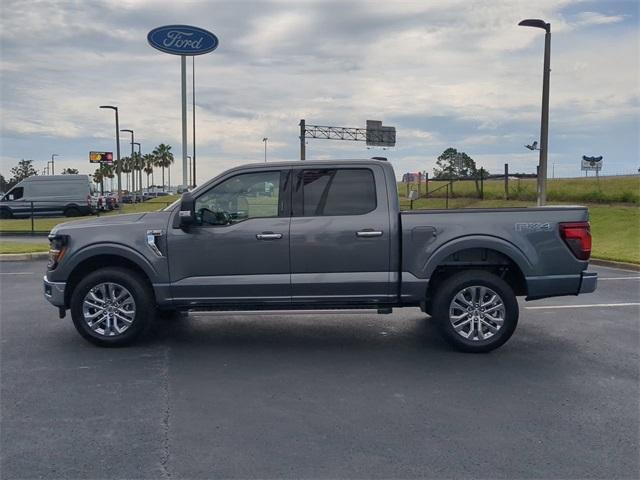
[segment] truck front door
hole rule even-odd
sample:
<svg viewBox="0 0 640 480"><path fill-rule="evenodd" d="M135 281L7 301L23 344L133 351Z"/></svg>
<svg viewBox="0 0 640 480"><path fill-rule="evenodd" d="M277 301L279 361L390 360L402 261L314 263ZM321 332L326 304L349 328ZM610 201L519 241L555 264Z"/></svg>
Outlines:
<svg viewBox="0 0 640 480"><path fill-rule="evenodd" d="M294 171L293 214L291 221L291 269L292 299L293 303L338 304L380 304L390 301L392 297L390 286L390 228L389 209L383 170L377 166L364 165L345 168L322 168L302 169Z"/></svg>
<svg viewBox="0 0 640 480"><path fill-rule="evenodd" d="M168 238L169 262L172 296L179 304L236 304L240 306L267 304L290 304L289 223L289 203L285 200L290 193L288 177L290 172L285 169L269 169L231 175L195 198L196 224L185 231L178 229L170 229Z"/></svg>

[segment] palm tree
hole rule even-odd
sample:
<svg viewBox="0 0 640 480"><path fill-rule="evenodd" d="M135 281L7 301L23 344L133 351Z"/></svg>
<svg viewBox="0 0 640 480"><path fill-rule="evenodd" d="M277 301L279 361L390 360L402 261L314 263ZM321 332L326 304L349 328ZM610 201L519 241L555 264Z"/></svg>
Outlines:
<svg viewBox="0 0 640 480"><path fill-rule="evenodd" d="M155 156L152 154L146 154L142 157L143 165L144 165L143 169L147 176L147 190L149 190L149 175L153 175L153 168L155 161ZM152 184L153 182L153 176L152 178Z"/></svg>
<svg viewBox="0 0 640 480"><path fill-rule="evenodd" d="M113 164L101 164L101 166L102 174L104 178L108 178L110 181L110 190L114 190L113 189L114 167Z"/></svg>
<svg viewBox="0 0 640 480"><path fill-rule="evenodd" d="M135 191L136 182L138 182L138 188L142 194L142 170L144 166L142 156L135 151L131 160L131 167L133 172L134 182L134 186L133 190ZM138 177L136 177L136 171L137 173Z"/></svg>
<svg viewBox="0 0 640 480"><path fill-rule="evenodd" d="M93 175L93 180L95 183L100 185L101 190L101 194L104 194L104 190L103 185L104 176L102 168L102 165L96 169Z"/></svg>
<svg viewBox="0 0 640 480"><path fill-rule="evenodd" d="M169 176L168 181L170 188L170 167L174 160L174 156L171 152L171 145L160 144L153 150L153 154L156 159L156 166L161 167L162 169L162 180L163 192L164 190L164 169L169 167Z"/></svg>
<svg viewBox="0 0 640 480"><path fill-rule="evenodd" d="M121 172L127 174L125 175L126 179L127 190L129 190L129 173L132 171L131 166L131 158L129 157L125 157L121 158Z"/></svg>

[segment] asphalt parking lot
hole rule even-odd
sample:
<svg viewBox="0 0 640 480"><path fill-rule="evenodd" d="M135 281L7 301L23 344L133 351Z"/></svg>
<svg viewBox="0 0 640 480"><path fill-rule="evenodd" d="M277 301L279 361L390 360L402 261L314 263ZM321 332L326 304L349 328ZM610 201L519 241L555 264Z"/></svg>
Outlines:
<svg viewBox="0 0 640 480"><path fill-rule="evenodd" d="M639 478L640 273L593 266L601 278L596 294L521 303L521 321L513 338L502 348L486 356L452 352L436 335L431 321L417 309L396 310L391 316L367 312L296 314L199 314L176 320L159 320L153 333L140 344L124 349L102 349L88 344L77 335L68 316L63 321L41 295L41 283L45 262L4 262L0 264L1 422L1 478L498 478Z"/></svg>

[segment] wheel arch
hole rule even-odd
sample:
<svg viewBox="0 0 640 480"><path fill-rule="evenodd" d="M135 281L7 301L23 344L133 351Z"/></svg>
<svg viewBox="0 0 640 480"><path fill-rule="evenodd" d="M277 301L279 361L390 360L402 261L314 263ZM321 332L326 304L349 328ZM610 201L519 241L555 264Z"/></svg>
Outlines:
<svg viewBox="0 0 640 480"><path fill-rule="evenodd" d="M107 267L121 267L132 271L136 273L147 282L151 288L153 285L153 279L157 278L157 273L151 264L143 257L139 254L124 247L111 247L93 248L80 252L75 256L73 264L67 267L68 271L65 292L65 306L69 307L71 296L76 286L85 275L100 268Z"/></svg>
<svg viewBox="0 0 640 480"><path fill-rule="evenodd" d="M532 268L531 262L527 258L516 246L498 238L473 236L455 240L448 243L439 248L430 258L425 268L425 273L429 281L426 294L426 308L436 289L446 278L459 271L472 269L489 271L506 280L513 289L516 294L520 296L527 295L528 289L526 278Z"/></svg>

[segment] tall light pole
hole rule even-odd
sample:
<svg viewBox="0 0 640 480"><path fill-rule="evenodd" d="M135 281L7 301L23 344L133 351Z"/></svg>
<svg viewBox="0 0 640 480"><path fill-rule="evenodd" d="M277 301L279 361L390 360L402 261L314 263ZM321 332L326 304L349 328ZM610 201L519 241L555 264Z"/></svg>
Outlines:
<svg viewBox="0 0 640 480"><path fill-rule="evenodd" d="M115 120L116 142L116 169L118 192L118 197L119 199L122 193L121 182L121 166L120 149L119 130L119 126L118 107L106 105L103 105L98 108L105 109L111 109L115 111Z"/></svg>
<svg viewBox="0 0 640 480"><path fill-rule="evenodd" d="M193 135L192 144L192 168L191 172L192 176L192 187L195 188L196 184L196 122L195 99L195 56L192 56L192 106L193 126L192 131Z"/></svg>
<svg viewBox="0 0 640 480"><path fill-rule="evenodd" d="M190 176L188 180L188 184L186 185L187 189L191 188L192 184L192 180L191 175L193 171L192 168L192 156L187 155L189 156L187 156L189 168L189 174Z"/></svg>
<svg viewBox="0 0 640 480"><path fill-rule="evenodd" d="M262 140L264 143L264 161L266 164L267 160L267 147L268 137L264 137Z"/></svg>
<svg viewBox="0 0 640 480"><path fill-rule="evenodd" d="M54 158L61 155L57 154L52 154L51 157L51 167L52 175L56 174L55 173L54 166Z"/></svg>
<svg viewBox="0 0 640 480"><path fill-rule="evenodd" d="M551 29L550 24L540 19L527 19L520 22L518 25L539 28L545 30L545 43L544 56L543 79L542 104L541 121L540 147L539 168L539 176L538 180L539 188L539 193L537 201L538 206L545 205L547 193L546 189L547 173L548 143L549 102L550 64L550 53Z"/></svg>
<svg viewBox="0 0 640 480"><path fill-rule="evenodd" d="M120 132L126 132L131 134L131 161L133 161L134 157L134 145L135 141L134 138L134 131L130 129L120 129ZM131 190L135 192L135 172L134 170L132 177L133 178Z"/></svg>

